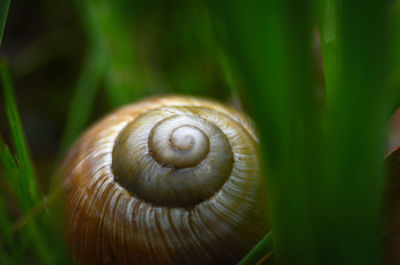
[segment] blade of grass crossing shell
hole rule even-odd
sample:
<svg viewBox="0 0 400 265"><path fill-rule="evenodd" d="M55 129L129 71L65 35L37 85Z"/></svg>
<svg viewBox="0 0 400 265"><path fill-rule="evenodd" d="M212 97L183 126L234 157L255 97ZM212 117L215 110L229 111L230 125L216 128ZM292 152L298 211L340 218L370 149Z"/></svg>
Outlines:
<svg viewBox="0 0 400 265"><path fill-rule="evenodd" d="M242 259L238 265L249 265L256 264L264 257L273 250L272 239L272 232L269 232L251 251L246 257Z"/></svg>
<svg viewBox="0 0 400 265"><path fill-rule="evenodd" d="M312 200L315 195L313 190L318 188L317 180L320 170L318 143L320 142L319 121L315 87L312 81L311 53L312 21L313 17L311 1L267 1L260 3L248 3L244 4L240 1L231 1L223 7L228 15L226 23L233 47L233 51L242 72L246 87L245 92L251 112L258 126L261 136L261 142L266 164L266 171L269 194L275 256L277 264L319 264L315 259L315 238L313 234L314 225L312 217L314 209Z"/></svg>

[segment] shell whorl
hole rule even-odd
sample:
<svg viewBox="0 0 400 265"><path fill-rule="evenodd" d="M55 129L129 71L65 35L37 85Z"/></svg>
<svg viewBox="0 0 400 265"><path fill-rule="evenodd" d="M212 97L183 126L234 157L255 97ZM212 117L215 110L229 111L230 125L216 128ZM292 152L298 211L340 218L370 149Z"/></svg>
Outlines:
<svg viewBox="0 0 400 265"><path fill-rule="evenodd" d="M223 131L212 122L207 120L212 114L213 110L184 106L186 107L163 107L149 111L138 117L124 128L118 136L114 147L112 167L116 180L124 187L139 197L155 205L177 207L192 207L218 192L230 175L233 165L233 156L231 148ZM218 118L227 123L230 119L221 113Z"/></svg>
<svg viewBox="0 0 400 265"><path fill-rule="evenodd" d="M67 192L68 228L69 243L74 259L81 264L235 264L267 233L268 227L265 192L259 164L257 140L250 122L246 117L230 107L210 101L187 97L162 97L143 101L123 108L108 116L86 132L70 151L62 167L62 173L69 188Z"/></svg>

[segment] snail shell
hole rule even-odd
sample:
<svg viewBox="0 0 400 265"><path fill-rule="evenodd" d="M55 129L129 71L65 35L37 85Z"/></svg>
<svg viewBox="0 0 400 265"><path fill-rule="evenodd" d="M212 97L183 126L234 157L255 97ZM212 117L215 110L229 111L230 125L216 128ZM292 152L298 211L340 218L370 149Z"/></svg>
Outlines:
<svg viewBox="0 0 400 265"><path fill-rule="evenodd" d="M75 264L237 264L268 231L265 189L260 170L257 138L248 118L232 108L209 100L175 96L149 99L124 107L109 115L88 130L70 150L60 170L66 185L67 231L69 245Z"/></svg>

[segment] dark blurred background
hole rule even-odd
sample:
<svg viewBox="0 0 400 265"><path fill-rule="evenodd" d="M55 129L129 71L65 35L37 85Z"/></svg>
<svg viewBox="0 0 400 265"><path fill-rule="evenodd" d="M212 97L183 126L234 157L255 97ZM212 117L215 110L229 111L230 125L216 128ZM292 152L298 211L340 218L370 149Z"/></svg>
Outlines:
<svg viewBox="0 0 400 265"><path fill-rule="evenodd" d="M146 96L170 93L179 93L212 97L225 101L232 101L237 80L232 80L232 74L216 32L218 26L210 22L211 15L200 1L118 1L107 3L100 1L78 1L44 0L36 1L20 0L11 2L1 52L9 60L13 79L18 106L29 146L43 190L48 190L48 178L54 170L56 157L62 152L62 139L65 134L70 105L75 92L87 84L93 87L88 98L88 116L81 126L89 124L114 108L131 101ZM3 108L0 123L1 135L9 141L8 125ZM67 145L77 136L72 133L72 137L66 141ZM85 66L85 60L89 61L89 71ZM4 106L2 94L0 104ZM93 57L99 60L93 62Z"/></svg>

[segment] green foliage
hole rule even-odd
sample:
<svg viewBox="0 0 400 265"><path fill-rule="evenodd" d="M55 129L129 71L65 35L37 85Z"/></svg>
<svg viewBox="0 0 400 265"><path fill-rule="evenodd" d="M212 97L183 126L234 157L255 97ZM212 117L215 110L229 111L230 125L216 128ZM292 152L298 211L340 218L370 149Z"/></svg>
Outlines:
<svg viewBox="0 0 400 265"><path fill-rule="evenodd" d="M20 203L23 209L27 209L36 203L37 203L39 195L36 179L31 160L29 156L26 141L23 133L22 126L19 116L13 92L11 77L9 71L8 65L6 61L2 61L0 64L0 71L5 101L5 106L15 150L16 158L16 164L18 165L19 171L17 175L14 175L22 196Z"/></svg>
<svg viewBox="0 0 400 265"><path fill-rule="evenodd" d="M31 160L29 156L25 138L23 132L13 93L13 89L11 79L7 62L3 60L0 64L0 74L4 93L6 113L8 117L15 153L15 159L8 148L2 140L0 142L0 160L4 175L13 192L18 199L18 203L21 208L23 213L26 212L38 202L39 192ZM39 222L32 221L23 229L24 233L20 240L26 241L32 248L35 255L42 264L54 264L54 258L50 249L48 238L46 234L45 223L39 224ZM3 244L9 243L14 253L18 249L12 246L15 244L12 232L14 231L6 217L8 213L4 212L4 216L2 224L4 228L2 235L4 235ZM13 262L12 257L5 258L8 262L17 264L17 261L20 261L20 256L16 255ZM1 210L5 211L5 207L1 207Z"/></svg>

